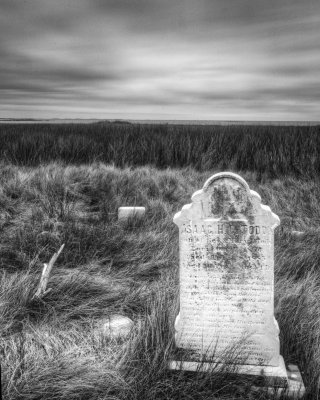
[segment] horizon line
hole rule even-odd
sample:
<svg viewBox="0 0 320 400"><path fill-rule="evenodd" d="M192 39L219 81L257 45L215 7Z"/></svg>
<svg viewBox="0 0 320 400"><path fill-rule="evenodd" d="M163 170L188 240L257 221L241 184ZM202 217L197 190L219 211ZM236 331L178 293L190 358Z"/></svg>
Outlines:
<svg viewBox="0 0 320 400"><path fill-rule="evenodd" d="M143 119L121 118L6 118L0 117L0 123L59 123L57 122L66 123L75 123L79 122L88 123L100 122L113 123L117 122L126 123L138 123L142 124L146 123L155 124L153 123L162 124L182 124L189 125L193 124L212 125L288 125L320 125L320 120L243 120L221 120L199 119Z"/></svg>

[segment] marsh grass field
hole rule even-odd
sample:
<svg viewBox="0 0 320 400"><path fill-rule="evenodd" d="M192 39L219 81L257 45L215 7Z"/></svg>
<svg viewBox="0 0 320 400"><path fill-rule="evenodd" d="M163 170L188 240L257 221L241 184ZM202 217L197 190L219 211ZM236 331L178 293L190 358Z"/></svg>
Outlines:
<svg viewBox="0 0 320 400"><path fill-rule="evenodd" d="M66 125L0 124L0 343L3 398L8 400L73 399L127 399L131 400L170 399L266 399L274 396L252 390L251 382L223 373L190 375L184 372L170 373L166 367L173 350L173 323L178 310L178 231L171 219L213 173L225 170L239 173L280 218L281 224L275 235L275 314L280 326L281 352L286 362L297 364L302 372L307 391L305 399L320 399L320 127L196 126L145 125L96 123L85 125ZM123 314L133 319L135 326L128 339L111 339L102 334L101 325L111 314ZM48 286L52 290L42 299L32 299L38 285L43 265L64 242L65 247L52 272ZM146 217L141 221L132 219L124 223L117 222L118 206L146 206ZM305 233L298 236L293 234L294 229Z"/></svg>

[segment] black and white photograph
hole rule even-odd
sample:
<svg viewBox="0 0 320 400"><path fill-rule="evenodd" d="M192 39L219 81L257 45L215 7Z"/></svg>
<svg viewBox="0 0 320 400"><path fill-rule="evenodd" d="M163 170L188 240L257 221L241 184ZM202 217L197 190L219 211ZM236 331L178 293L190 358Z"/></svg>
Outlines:
<svg viewBox="0 0 320 400"><path fill-rule="evenodd" d="M320 0L0 0L0 399L11 400L320 400Z"/></svg>

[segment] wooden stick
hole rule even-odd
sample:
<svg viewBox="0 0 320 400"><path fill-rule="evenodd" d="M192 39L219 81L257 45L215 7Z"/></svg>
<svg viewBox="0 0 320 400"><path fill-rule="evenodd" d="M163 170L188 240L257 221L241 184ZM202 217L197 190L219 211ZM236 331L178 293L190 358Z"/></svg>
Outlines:
<svg viewBox="0 0 320 400"><path fill-rule="evenodd" d="M66 244L62 244L62 245L58 251L58 252L54 253L48 264L44 263L44 265L43 269L38 288L33 298L40 298L51 291L51 289L46 290L47 284L49 279L50 273L52 269L54 264L61 253L65 245Z"/></svg>

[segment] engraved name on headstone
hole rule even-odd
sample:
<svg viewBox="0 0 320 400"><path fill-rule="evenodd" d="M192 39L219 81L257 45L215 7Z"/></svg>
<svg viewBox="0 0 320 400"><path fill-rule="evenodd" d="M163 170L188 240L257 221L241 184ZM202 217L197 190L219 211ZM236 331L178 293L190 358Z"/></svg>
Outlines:
<svg viewBox="0 0 320 400"><path fill-rule="evenodd" d="M214 175L205 182L203 189L194 193L191 204L186 205L174 216L174 222L179 226L180 276L180 311L175 324L176 335L175 339L177 348L188 350L192 360L211 360L220 361L227 350L235 346L240 350L238 359L232 359L240 364L262 365L278 367L281 360L279 345L279 328L274 316L274 229L280 222L278 216L273 213L268 206L262 205L259 194L250 189L246 181L236 174L226 172Z"/></svg>

